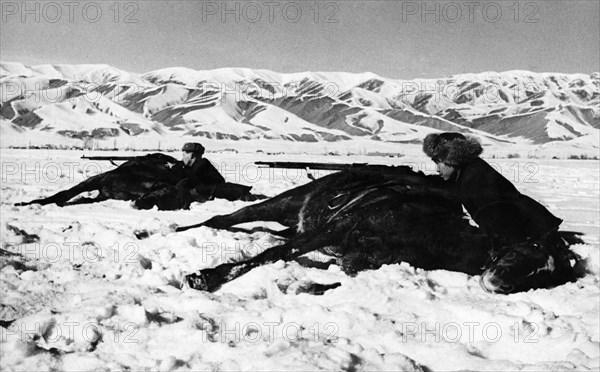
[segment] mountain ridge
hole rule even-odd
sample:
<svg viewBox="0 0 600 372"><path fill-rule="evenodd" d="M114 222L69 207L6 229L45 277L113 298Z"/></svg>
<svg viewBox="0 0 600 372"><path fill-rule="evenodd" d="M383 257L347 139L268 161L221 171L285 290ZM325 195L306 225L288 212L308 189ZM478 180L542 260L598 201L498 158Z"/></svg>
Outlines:
<svg viewBox="0 0 600 372"><path fill-rule="evenodd" d="M396 143L418 143L426 134L438 131L456 131L477 135L484 142L526 144L536 146L558 141L567 142L584 137L590 146L598 147L596 139L600 134L600 72L586 74L538 73L521 70L462 74L436 79L389 79L370 72L357 74L342 72L301 72L285 74L263 69L229 68L206 70L172 67L140 74L127 72L108 65L51 65L27 66L14 62L0 63L0 82L2 89L0 116L4 132L17 132L31 135L52 133L69 139L156 138L180 136L234 140L273 139L298 142L329 142L350 141L357 138Z"/></svg>

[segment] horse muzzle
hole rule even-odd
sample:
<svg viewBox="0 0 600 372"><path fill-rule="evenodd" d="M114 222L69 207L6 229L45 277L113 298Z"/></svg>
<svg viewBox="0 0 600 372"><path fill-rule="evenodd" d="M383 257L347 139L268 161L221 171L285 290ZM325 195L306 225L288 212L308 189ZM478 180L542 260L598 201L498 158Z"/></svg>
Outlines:
<svg viewBox="0 0 600 372"><path fill-rule="evenodd" d="M480 280L480 285L486 292L493 293L506 294L511 293L515 290L514 286L503 281L495 270L488 269L481 275Z"/></svg>

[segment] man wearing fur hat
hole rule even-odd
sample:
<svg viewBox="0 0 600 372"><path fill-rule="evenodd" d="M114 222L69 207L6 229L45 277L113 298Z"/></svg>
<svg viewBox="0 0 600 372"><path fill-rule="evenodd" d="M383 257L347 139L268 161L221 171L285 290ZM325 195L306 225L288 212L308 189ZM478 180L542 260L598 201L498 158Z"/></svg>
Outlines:
<svg viewBox="0 0 600 372"><path fill-rule="evenodd" d="M555 233L562 221L551 213L542 205L531 198L520 193L510 181L504 177L486 162L479 157L483 150L478 140L472 137L466 137L459 133L446 132L439 134L430 134L425 137L422 150L436 163L438 172L443 179L450 182L462 203L473 219L483 231L493 236L496 244L504 245L523 241L527 239L539 240Z"/></svg>
<svg viewBox="0 0 600 372"><path fill-rule="evenodd" d="M149 209L159 204L159 198L173 200L178 209L187 209L193 201L201 202L218 197L229 200L241 200L252 201L265 197L261 195L254 195L250 193L251 187L239 184L227 182L211 162L203 157L205 149L200 143L184 143L182 161L172 167L172 180L180 180L176 185L153 191L137 199L133 204L134 208L141 209Z"/></svg>
<svg viewBox="0 0 600 372"><path fill-rule="evenodd" d="M182 148L183 155L182 156L184 179L178 183L178 187L182 187L190 190L200 186L200 187L211 186L225 183L225 180L215 167L206 159L202 157L205 151L204 147L199 143L187 142Z"/></svg>
<svg viewBox="0 0 600 372"><path fill-rule="evenodd" d="M209 160L203 157L205 149L200 143L193 143L185 143L182 149L183 154L182 161L184 165L182 170L184 178L177 184L179 194L183 204L183 208L188 208L189 204L194 201L201 202L214 198L221 198L229 200L242 200L253 201L260 197L250 194L251 187L239 184L226 182L224 178Z"/></svg>

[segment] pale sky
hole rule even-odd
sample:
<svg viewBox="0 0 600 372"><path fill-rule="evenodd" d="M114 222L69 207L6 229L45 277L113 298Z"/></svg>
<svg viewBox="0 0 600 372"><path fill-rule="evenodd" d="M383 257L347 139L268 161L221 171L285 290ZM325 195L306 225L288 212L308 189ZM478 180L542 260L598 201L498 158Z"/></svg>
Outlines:
<svg viewBox="0 0 600 372"><path fill-rule="evenodd" d="M161 68L181 66L199 70L227 67L242 67L268 69L279 72L320 71L372 72L390 78L444 77L453 74L485 71L528 70L539 72L589 73L600 71L600 0L540 1L490 0L438 1L287 1L277 0L255 1L156 1L15 1L1 0L0 60L27 64L60 64L105 63L127 71L142 73Z"/></svg>

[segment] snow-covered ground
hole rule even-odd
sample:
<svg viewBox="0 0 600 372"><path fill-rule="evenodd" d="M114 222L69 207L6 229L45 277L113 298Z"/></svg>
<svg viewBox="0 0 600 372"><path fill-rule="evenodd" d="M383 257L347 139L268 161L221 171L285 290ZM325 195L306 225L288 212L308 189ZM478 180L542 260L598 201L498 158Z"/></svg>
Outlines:
<svg viewBox="0 0 600 372"><path fill-rule="evenodd" d="M0 256L0 319L2 323L0 343L1 370L131 370L244 370L277 371L299 370L488 371L577 371L600 370L600 285L599 223L600 165L599 161L512 159L490 160L525 193L546 204L553 213L564 219L563 230L583 231L585 243L572 248L587 260L588 273L583 279L556 288L509 295L488 294L479 287L478 278L450 271L423 271L402 263L348 277L335 265L325 271L282 262L256 269L211 294L179 287L183 274L249 256L280 242L268 233L245 234L203 228L169 234L169 224L188 225L247 206L249 202L216 200L194 205L187 211L138 211L122 200L60 208L55 205L14 207L13 203L48 195L73 185L94 174L112 168L111 164L82 161L79 152L46 150L1 150L2 180L0 237L3 249L21 256ZM254 192L272 196L309 181L304 171L257 169L251 162L257 160L360 162L415 165L428 173L434 170L433 164L418 153L400 158L364 156L298 156L241 154L208 154L228 180L254 186ZM321 283L342 282L341 286L317 297L294 290L310 280ZM158 232L144 241L134 238L135 229L150 229ZM39 242L32 242L27 234L39 235ZM9 326L5 321L17 319Z"/></svg>

